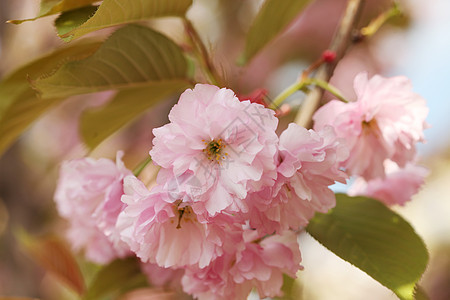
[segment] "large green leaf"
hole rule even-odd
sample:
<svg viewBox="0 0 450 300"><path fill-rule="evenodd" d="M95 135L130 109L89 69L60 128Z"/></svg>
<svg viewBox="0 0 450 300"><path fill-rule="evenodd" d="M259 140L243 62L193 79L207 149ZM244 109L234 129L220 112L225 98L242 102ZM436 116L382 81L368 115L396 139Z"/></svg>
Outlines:
<svg viewBox="0 0 450 300"><path fill-rule="evenodd" d="M85 289L85 284L78 265L70 250L61 240L54 236L50 236L42 238L35 238L29 235L24 231L19 231L17 235L20 245L24 251L29 256L46 270L50 272L63 282L74 291L80 295L84 293Z"/></svg>
<svg viewBox="0 0 450 300"><path fill-rule="evenodd" d="M31 89L28 78L35 78L40 76L52 74L59 66L65 62L85 58L93 54L99 47L101 43L97 41L83 41L82 43L78 43L58 50L50 54L36 60L20 68L5 78L0 83L0 154L35 120L50 107L63 99L57 98L42 99L37 96L35 91Z"/></svg>
<svg viewBox="0 0 450 300"><path fill-rule="evenodd" d="M29 89L21 95L18 101L9 106L4 116L0 120L0 155L27 129L29 125L50 108L64 99L60 98L43 99L36 96L35 91Z"/></svg>
<svg viewBox="0 0 450 300"><path fill-rule="evenodd" d="M9 105L21 98L20 96L30 88L29 82L29 78L34 78L51 75L54 71L64 63L70 61L83 59L91 55L96 52L101 44L101 42L96 41L82 41L84 42L71 45L57 50L49 54L29 63L3 78L0 84L0 120Z"/></svg>
<svg viewBox="0 0 450 300"><path fill-rule="evenodd" d="M4 297L0 296L0 300L39 300L38 298L34 298L22 297Z"/></svg>
<svg viewBox="0 0 450 300"><path fill-rule="evenodd" d="M86 59L66 64L51 76L34 81L34 85L42 94L43 98L65 97L78 94L95 92L114 89L132 88L145 86L151 82L157 82L162 80L185 79L187 71L187 64L181 49L173 42L161 34L156 32L149 28L136 25L129 25L114 32L111 36L99 49L96 53Z"/></svg>
<svg viewBox="0 0 450 300"><path fill-rule="evenodd" d="M417 282L421 277L427 265L428 259L428 252L423 242L408 222L378 201L363 197L352 197L342 194L337 194L337 206L326 214L317 214L310 222L306 230L322 244L341 258L351 263L362 270L395 293L401 299L414 299L414 289Z"/></svg>
<svg viewBox="0 0 450 300"><path fill-rule="evenodd" d="M81 134L88 147L92 149L99 145L102 141L128 123L140 115L152 106L167 97L182 91L191 85L184 80L168 80L151 84L148 86L134 89L130 89L119 91L112 101L100 108L91 109L83 113L81 120Z"/></svg>
<svg viewBox="0 0 450 300"><path fill-rule="evenodd" d="M15 24L20 24L26 21L32 21L37 19L43 17L75 9L86 6L95 2L98 2L98 0L42 0L40 6L40 10L38 14L35 18L26 19L22 20L11 20L7 22Z"/></svg>
<svg viewBox="0 0 450 300"><path fill-rule="evenodd" d="M6 297L0 296L0 300L39 300L38 298L34 298L22 297Z"/></svg>
<svg viewBox="0 0 450 300"><path fill-rule="evenodd" d="M97 300L102 299L106 296L112 295L121 291L126 290L127 286L142 286L140 267L138 261L134 256L126 259L118 259L105 266L98 272L89 286L83 300Z"/></svg>
<svg viewBox="0 0 450 300"><path fill-rule="evenodd" d="M69 39L76 38L93 31L113 26L141 21L156 17L175 16L184 16L187 10L192 3L192 0L104 0L95 14L86 22L77 28L61 36Z"/></svg>
<svg viewBox="0 0 450 300"><path fill-rule="evenodd" d="M266 0L252 24L248 32L246 46L243 55L242 62L249 62L262 48L287 27L310 1L311 0Z"/></svg>
<svg viewBox="0 0 450 300"><path fill-rule="evenodd" d="M78 27L89 19L97 10L98 6L92 6L90 5L73 10L62 13L55 21L55 26L57 30L58 35L63 35Z"/></svg>

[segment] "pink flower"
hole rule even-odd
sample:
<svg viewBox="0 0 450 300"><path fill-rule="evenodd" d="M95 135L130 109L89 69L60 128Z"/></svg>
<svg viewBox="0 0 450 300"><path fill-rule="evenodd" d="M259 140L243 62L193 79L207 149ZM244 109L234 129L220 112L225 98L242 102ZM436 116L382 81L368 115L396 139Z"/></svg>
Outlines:
<svg viewBox="0 0 450 300"><path fill-rule="evenodd" d="M203 269L193 268L187 268L182 283L184 291L201 300L206 299L246 299L252 288L256 288L261 298L268 297L282 296L281 288L283 283L283 273L293 277L300 268L301 257L296 236L293 232L284 232L283 235L275 235L264 238L260 242L255 231L248 231L244 234L246 243L244 249L239 249L233 254L226 254L213 261L210 265Z"/></svg>
<svg viewBox="0 0 450 300"><path fill-rule="evenodd" d="M224 204L216 201L215 200L222 196L230 197L232 201L228 205L226 209L227 213L231 212L235 215L241 215L233 212L248 212L248 207L245 198L241 199L238 197L231 198L227 191L223 189L221 185L217 185L216 189L212 189L212 193L208 193L205 182L200 181L198 177L191 171L187 171L179 176L175 176L172 169L161 169L158 174L157 178L157 182L164 190L168 192L171 198L177 197L181 193L189 196L183 197L184 205L189 205L200 220L205 221L223 213L225 213L225 210L212 216L208 213L218 206Z"/></svg>
<svg viewBox="0 0 450 300"><path fill-rule="evenodd" d="M235 255L224 255L217 258L204 268L187 268L181 282L182 282L183 291L194 296L195 299L202 300L223 300L234 299L238 300L247 298L252 288L251 283L247 281L237 285L229 271L235 260Z"/></svg>
<svg viewBox="0 0 450 300"><path fill-rule="evenodd" d="M306 226L316 211L325 213L335 205L335 195L328 187L336 182L345 183L347 175L338 169L339 164L348 158L348 150L341 140L336 137L332 128L328 126L318 132L304 128L293 123L280 135L279 150L280 162L278 168L278 177L275 185L259 192L250 194L248 201L252 206L248 215L251 227L256 228L261 232L270 233L275 231L280 232L289 229L297 230L300 226Z"/></svg>
<svg viewBox="0 0 450 300"><path fill-rule="evenodd" d="M231 90L203 84L197 84L193 90L188 89L182 94L178 103L172 109L169 115L170 123L164 126L153 130L155 137L153 141L154 146L150 153L155 163L166 169L170 169L174 177L188 176L197 181L201 186L194 193L190 193L188 188L183 188L190 196L193 202L200 202L204 205L197 205L196 209L202 206L206 214L213 216L225 210L232 211L247 210L241 203L249 191L257 191L268 185L273 185L276 174L275 155L278 138L275 132L278 121L274 116L274 112L260 105L246 101L240 102ZM198 215L204 212L196 211Z"/></svg>
<svg viewBox="0 0 450 300"><path fill-rule="evenodd" d="M377 178L367 182L367 181L360 177L356 179L354 183L350 188L348 192L349 196L356 196L361 195L371 197L379 200L387 205L402 205L411 200L411 197L416 194L424 183L424 178L428 175L429 171L426 168L409 163L405 167L401 169L396 164L391 161L385 161L386 173L386 178Z"/></svg>
<svg viewBox="0 0 450 300"><path fill-rule="evenodd" d="M172 267L176 268L193 265L197 265L202 268L208 265L212 260L221 255L229 247L235 246L239 241L241 234L237 226L237 234L232 234L231 226L227 227L226 222L221 220L217 223L203 223L199 222L198 218L189 206L185 206L183 200L186 196L181 193L177 196L166 191L160 186L156 186L150 191L135 176L127 176L124 181L124 194L121 200L128 206L118 215L117 228L121 233L122 240L127 243L133 252L144 262L156 263L161 267L167 268ZM223 226L218 224L226 224Z"/></svg>
<svg viewBox="0 0 450 300"><path fill-rule="evenodd" d="M415 144L424 140L423 131L427 126L425 122L428 110L424 99L412 91L411 83L407 78L402 76L387 78L376 75L369 80L366 73L360 73L355 77L354 86L357 97L356 102L344 103L334 99L319 109L315 114L313 118L315 122L314 129L320 129L327 125L333 126L338 136L346 139L350 149L350 157L342 164L350 175L359 175L368 180L378 177L384 177L385 173L383 165L384 160L391 159L402 167L415 156Z"/></svg>
<svg viewBox="0 0 450 300"><path fill-rule="evenodd" d="M169 287L173 289L181 289L181 279L185 271L182 269L162 268L155 264L147 263L141 263L141 268L142 272L146 275L151 286L162 287Z"/></svg>
<svg viewBox="0 0 450 300"><path fill-rule="evenodd" d="M69 220L70 224L67 233L67 238L70 242L73 249L77 251L83 249L84 249L84 254L87 259L98 264L106 264L118 257L124 257L129 252L121 247L114 247L114 245L103 232L96 225L95 220L88 218L76 220Z"/></svg>
<svg viewBox="0 0 450 300"><path fill-rule="evenodd" d="M119 235L115 231L115 224L118 215L123 208L123 204L120 200L123 193L123 177L131 173L121 162L122 153L118 152L116 163L108 159L98 159L86 158L63 162L61 167L59 180L54 196L59 214L68 220L70 224L68 238L76 250L84 248L88 259L98 263L106 263L117 257L123 257L129 254L129 249L120 239Z"/></svg>
<svg viewBox="0 0 450 300"><path fill-rule="evenodd" d="M236 261L230 271L233 276L234 281L239 284L250 281L257 290L260 297L269 297L282 296L281 288L283 283L283 273L295 279L297 270L303 268L300 266L301 256L296 234L291 231L287 231L279 235L274 235L264 238L260 243L256 243L252 240L247 240L246 249L236 255ZM249 234L250 238L254 232Z"/></svg>

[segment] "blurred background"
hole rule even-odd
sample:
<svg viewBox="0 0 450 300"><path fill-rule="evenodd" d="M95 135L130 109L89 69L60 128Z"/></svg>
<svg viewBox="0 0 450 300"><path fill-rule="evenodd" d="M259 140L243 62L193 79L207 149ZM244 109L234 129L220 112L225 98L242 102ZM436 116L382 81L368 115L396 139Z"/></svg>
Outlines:
<svg viewBox="0 0 450 300"><path fill-rule="evenodd" d="M426 242L431 255L431 261L421 284L431 299L450 299L450 134L450 93L446 90L450 76L450 0L405 0L400 2L405 15L393 19L371 38L355 44L339 64L331 80L348 98L354 97L352 86L353 77L360 71L387 76L404 75L411 79L416 92L427 99L430 112L427 120L432 128L426 130L427 143L419 146L420 162L432 170L420 194L404 207L393 208L409 221ZM78 134L78 118L83 109L105 103L114 92L94 94L72 97L40 118L0 159L0 296L30 296L45 299L60 299L52 291L59 288L56 282L19 250L14 234L19 227L34 234L58 230L63 236L64 222L58 218L52 198L57 176L58 165L62 160L81 157L87 154ZM260 0L195 0L188 14L213 56L214 63L224 78L227 85L239 94L247 94L258 88L267 88L269 100L294 82L301 72L327 48L346 4L346 0L316 0L293 22L285 32L274 40L245 68L235 66L242 51L246 34L251 21L261 4ZM328 251L304 233L300 238L304 269L298 274L304 299L396 299L395 295L365 274ZM53 25L54 16L19 25L5 24L6 20L34 17L39 9L39 0L16 0L12 1L0 1L0 79L16 68L64 44L56 35ZM148 154L153 136L150 130L167 122L167 112L177 99L171 99L154 108L138 120L109 139L91 154L96 157L113 157L118 149L126 150L125 162L131 169ZM167 19L148 23L165 32L180 44L184 43L183 26L178 20ZM391 6L391 1L367 0L360 21L361 27ZM288 99L294 109L304 97L299 93ZM294 118L292 113L282 119L281 128Z"/></svg>

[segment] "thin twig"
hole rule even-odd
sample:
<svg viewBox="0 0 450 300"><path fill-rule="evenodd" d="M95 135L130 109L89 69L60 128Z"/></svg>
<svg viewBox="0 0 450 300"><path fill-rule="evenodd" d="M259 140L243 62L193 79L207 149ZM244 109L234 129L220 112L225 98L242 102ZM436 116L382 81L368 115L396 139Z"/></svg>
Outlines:
<svg viewBox="0 0 450 300"><path fill-rule="evenodd" d="M359 16L363 2L363 0L349 0L344 14L337 32L329 48L332 51L336 52L336 59L331 63L323 64L318 70L315 78L322 81L328 82L335 68L337 63L343 56L351 44L352 33ZM320 101L323 95L323 90L316 87L309 93L295 119L296 123L304 127L309 128L311 127L311 119L313 114L320 106Z"/></svg>
<svg viewBox="0 0 450 300"><path fill-rule="evenodd" d="M210 58L210 56L204 44L191 22L186 18L183 19L186 31L194 47L198 53L200 57L202 63L207 76L211 83L218 86L222 86L221 80L216 69L215 68L213 63Z"/></svg>

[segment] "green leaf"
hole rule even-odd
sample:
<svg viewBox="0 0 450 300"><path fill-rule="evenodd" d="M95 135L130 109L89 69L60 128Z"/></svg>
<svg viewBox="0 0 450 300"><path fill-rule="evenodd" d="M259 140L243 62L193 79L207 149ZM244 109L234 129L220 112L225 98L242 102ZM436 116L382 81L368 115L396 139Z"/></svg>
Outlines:
<svg viewBox="0 0 450 300"><path fill-rule="evenodd" d="M126 290L126 287L132 285L133 287L138 286L142 286L140 267L138 261L134 256L126 259L118 259L103 267L96 275L83 298L85 300L95 300L102 299L103 297L112 295L120 291Z"/></svg>
<svg viewBox="0 0 450 300"><path fill-rule="evenodd" d="M249 30L245 48L241 63L248 63L260 50L287 27L299 14L310 1L311 0L266 0L252 24Z"/></svg>
<svg viewBox="0 0 450 300"><path fill-rule="evenodd" d="M55 21L55 26L57 30L58 35L63 35L78 27L89 19L97 10L98 6L88 6L65 12L60 15Z"/></svg>
<svg viewBox="0 0 450 300"><path fill-rule="evenodd" d="M160 101L172 95L182 91L190 86L188 82L184 80L168 80L154 83L144 87L119 91L112 101L100 108L91 109L84 112L81 118L81 134L86 145L92 149L99 145L103 140L143 113L148 109Z"/></svg>
<svg viewBox="0 0 450 300"><path fill-rule="evenodd" d="M0 118L1 118L8 106L18 99L25 92L30 89L29 78L34 78L51 75L54 71L64 63L70 61L83 59L95 53L101 44L101 42L90 40L68 46L57 50L49 54L27 64L5 77L0 83Z"/></svg>
<svg viewBox="0 0 450 300"><path fill-rule="evenodd" d="M37 16L33 18L26 19L20 20L11 20L7 21L8 23L19 24L28 21L33 21L39 18L63 12L72 10L89 5L95 2L98 2L98 0L42 0L40 6L40 10Z"/></svg>
<svg viewBox="0 0 450 300"><path fill-rule="evenodd" d="M20 297L4 297L0 296L0 300L40 300L36 298Z"/></svg>
<svg viewBox="0 0 450 300"><path fill-rule="evenodd" d="M42 99L37 96L35 91L31 89L28 77L34 78L45 75L46 76L53 73L59 66L65 62L85 58L93 54L99 47L102 43L95 41L84 41L58 50L50 54L36 60L20 68L5 78L0 83L0 156L12 142L35 120L50 107L62 100L58 98Z"/></svg>
<svg viewBox="0 0 450 300"><path fill-rule="evenodd" d="M60 103L63 99L59 98L45 99L38 98L33 90L29 89L20 96L19 100L11 105L7 110L4 116L0 120L0 156L28 127L28 126L55 104Z"/></svg>
<svg viewBox="0 0 450 300"><path fill-rule="evenodd" d="M407 221L378 201L363 197L352 197L342 194L337 194L337 206L326 214L318 214L310 221L307 230L312 236L327 248L343 259L351 263L391 290L401 299L414 299L414 289L417 282L421 277L427 265L428 259L428 253L424 243Z"/></svg>
<svg viewBox="0 0 450 300"><path fill-rule="evenodd" d="M156 17L177 16L184 16L187 10L192 4L192 0L104 0L95 14L95 15L79 27L61 36L65 38L73 39L94 31L113 26L141 21Z"/></svg>
<svg viewBox="0 0 450 300"><path fill-rule="evenodd" d="M161 34L156 32L149 28L136 25L129 25L114 32L111 36L99 49L96 53L86 59L66 64L51 76L33 81L34 86L42 93L43 98L65 97L78 94L96 92L106 90L142 87L157 81L177 79L186 79L187 64L181 49L173 42Z"/></svg>
<svg viewBox="0 0 450 300"><path fill-rule="evenodd" d="M281 297L276 297L273 299L278 300L301 300L303 297L302 287L300 283L297 278L293 278L285 274L283 274L283 284L282 288L283 296Z"/></svg>
<svg viewBox="0 0 450 300"><path fill-rule="evenodd" d="M17 237L24 252L45 269L53 274L79 295L83 294L85 290L84 281L77 263L71 252L65 244L61 240L54 236L47 237L38 239L30 236L24 231L19 231Z"/></svg>

